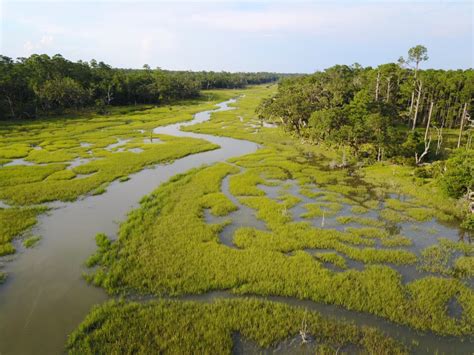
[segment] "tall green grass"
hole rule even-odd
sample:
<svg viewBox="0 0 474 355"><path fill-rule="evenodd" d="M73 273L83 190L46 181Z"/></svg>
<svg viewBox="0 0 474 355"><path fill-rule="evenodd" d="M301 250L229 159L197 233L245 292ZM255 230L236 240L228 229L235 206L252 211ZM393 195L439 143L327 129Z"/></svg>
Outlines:
<svg viewBox="0 0 474 355"><path fill-rule="evenodd" d="M339 322L325 318L315 312L307 312L303 309L272 302L253 299L225 299L208 303L173 301L159 301L143 303L132 303L112 301L94 308L77 330L69 337L67 348L70 354L85 354L102 353L106 354L121 353L149 354L151 352L171 354L231 354L233 349L233 337L237 332L244 340L253 341L263 348L274 347L280 342L299 336L302 324L306 324L306 331L313 336L318 350L327 353L343 352L353 345L363 353L382 354L404 354L408 351L395 340L372 328L358 327L352 324ZM296 341L293 350L298 351L301 347Z"/></svg>

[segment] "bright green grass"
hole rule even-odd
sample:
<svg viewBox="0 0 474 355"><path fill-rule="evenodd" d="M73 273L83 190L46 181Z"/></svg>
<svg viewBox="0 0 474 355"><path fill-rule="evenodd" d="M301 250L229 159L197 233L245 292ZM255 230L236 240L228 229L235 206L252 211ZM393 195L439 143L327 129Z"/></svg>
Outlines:
<svg viewBox="0 0 474 355"><path fill-rule="evenodd" d="M108 184L115 180L126 181L130 175L154 164L172 161L187 155L217 148L217 146L203 140L151 135L153 128L181 121L191 120L194 113L213 108L216 103L237 95L242 91L230 90L218 90L206 93L207 102L203 99L179 103L164 107L130 107L113 109L111 114L104 116L95 114L85 113L58 118L37 119L33 121L16 122L4 122L0 128L0 163L6 164L13 159L22 158L37 165L0 166L0 200L14 206L29 206L56 200L72 201L86 194L98 195L106 192ZM11 208L0 209L0 255L10 254L16 251L10 242L13 237L18 235L36 223L36 216L45 210L40 208L25 209ZM86 159L81 165L71 168L70 164L77 159ZM161 139L160 145L147 142L150 136ZM124 142L120 147L106 149L110 145L120 141ZM140 152L133 152L128 149L141 148Z"/></svg>
<svg viewBox="0 0 474 355"><path fill-rule="evenodd" d="M35 207L33 208L0 208L0 256L14 253L15 249L11 243L12 239L16 236L35 225L37 221L36 217L47 209L39 207Z"/></svg>
<svg viewBox="0 0 474 355"><path fill-rule="evenodd" d="M414 253L406 249L411 243L410 239L389 231L387 225L403 221L415 223L433 218L448 220L454 217L454 201L441 198L441 194L428 183L413 178L408 168L379 165L357 171L357 180L346 169L328 170L330 160L340 160L340 151L303 144L277 128L251 127L255 120L254 105L271 90L259 87L247 90L245 97L239 100L234 111L214 113L211 121L185 129L251 140L264 145L257 153L231 159L229 164L224 163L193 170L173 178L143 200L140 207L132 212L120 229L119 238L113 242L101 233L96 238L98 250L86 263L94 268L87 277L90 282L103 287L111 294L182 295L224 290L237 294L278 295L338 305L347 309L375 314L397 323L446 335L471 335L474 330L474 293L460 277L467 277L473 260L466 250L454 262L456 275L426 277L404 284L400 275L390 264L424 264ZM232 332L237 332L265 347L296 334L301 323L302 311L286 306L284 312L269 302L236 300L221 300L210 304L162 301L144 304L126 303L108 303L95 309L68 341L71 353L120 352L146 352L151 348L164 352L205 352L229 353L232 348ZM378 219L355 215L339 222L363 224L360 228L348 227L341 232L327 227L315 228L308 222L294 222L290 210L300 200L289 192L295 183L303 195L313 199L314 216L319 216L323 207L335 212L347 204L356 215L377 208ZM220 243L219 233L227 222L206 225L204 218L205 209L215 216L226 216L237 208L221 190L223 179L229 175L229 191L243 204L252 209L269 230L263 231L248 227L238 228L233 237L234 249ZM313 331L318 339L318 352L332 354L339 349L329 335L337 333L338 343L345 343L349 333L332 325L330 334L319 321ZM369 353L385 354L386 338L380 338L369 346L351 340ZM462 317L453 319L446 310L453 298L462 307ZM260 185L281 186L280 194L275 200L267 196ZM363 271L346 268L350 258L366 264ZM409 202L387 197L389 193L409 195ZM130 141L127 146L143 148L138 141ZM461 246L448 246L459 253ZM326 264L334 265L338 270L332 271ZM100 152L105 158L112 153ZM399 350L391 345L394 353Z"/></svg>
<svg viewBox="0 0 474 355"><path fill-rule="evenodd" d="M31 248L35 246L41 239L41 237L39 236L31 236L23 240L23 243L24 247L29 248Z"/></svg>
<svg viewBox="0 0 474 355"><path fill-rule="evenodd" d="M440 237L438 244L432 245L425 248L422 252L421 262L419 266L419 270L435 273L460 277L471 277L474 273L472 266L474 265L474 245L460 242L454 242ZM460 253L463 254L454 260L456 254Z"/></svg>
<svg viewBox="0 0 474 355"><path fill-rule="evenodd" d="M252 299L224 299L208 303L173 301L159 301L143 303L130 303L111 301L101 306L95 307L75 332L69 337L67 348L70 354L89 354L98 353L111 354L120 353L149 354L152 348L155 353L176 354L231 354L233 347L233 334L238 333L246 340L253 341L263 348L276 345L280 342L298 336L302 328L301 323L306 322L307 332L314 336L318 351L328 354L344 351L347 346L356 346L362 353L383 354L403 354L408 351L394 340L372 328L358 327L352 324L339 322L325 318L317 313L279 303Z"/></svg>
<svg viewBox="0 0 474 355"><path fill-rule="evenodd" d="M72 117L5 123L0 128L0 159L23 158L27 161L45 165L0 167L0 200L13 204L28 205L57 200L69 201L107 184L116 179L122 178L153 164L173 160L189 154L216 148L217 147L201 140L159 136L164 144L153 144L147 143L153 128L181 121L191 120L194 113L213 108L215 103L237 95L242 91L235 90L210 91L206 96L211 101L197 100L179 103L164 107L154 107L144 110L122 109L105 116L85 113ZM72 161L79 158L92 160L72 169L66 168ZM112 149L105 149L110 145L116 143L121 140L124 144ZM128 151L133 148L139 148L144 151L137 153ZM87 175L77 179L76 174Z"/></svg>
<svg viewBox="0 0 474 355"><path fill-rule="evenodd" d="M350 309L372 313L420 329L429 329L444 334L469 334L473 329L473 310L470 305L474 299L473 291L455 279L430 278L418 280L404 286L398 273L389 267L380 265L366 266L364 271L349 270L345 272L333 273L324 267L308 253L300 250L308 247L335 250L352 258L366 262L413 263L417 258L408 251L394 249L356 248L345 243L360 238L348 233L310 228L307 223L294 223L281 213L283 204L264 196L242 197L242 202L257 210L257 216L265 221L271 232L260 231L247 228L239 230L234 240L241 250L229 248L219 242L218 233L221 226L207 225L203 219L203 208L213 208L215 202L224 213L231 211L230 202L221 197L209 199L207 195L219 193L222 179L229 174L238 174L237 168L227 164L219 164L206 168L194 170L170 180L142 201L141 207L130 214L128 221L121 226L119 239L113 243L102 243L91 264L100 266L87 277L91 282L106 288L110 293L133 292L160 295L177 295L223 289L237 293L267 295L280 295L314 300L318 302L334 303ZM438 288L443 300L456 296L464 310L462 320L451 319L445 312L446 303L431 298L431 283ZM284 255L283 250L296 250L291 256ZM433 313L433 318L419 317L427 312ZM425 287L417 287L420 282Z"/></svg>
<svg viewBox="0 0 474 355"><path fill-rule="evenodd" d="M330 263L340 268L341 269L347 269L347 264L345 258L338 254L334 252L321 252L319 253L315 253L315 258L320 261L326 263Z"/></svg>

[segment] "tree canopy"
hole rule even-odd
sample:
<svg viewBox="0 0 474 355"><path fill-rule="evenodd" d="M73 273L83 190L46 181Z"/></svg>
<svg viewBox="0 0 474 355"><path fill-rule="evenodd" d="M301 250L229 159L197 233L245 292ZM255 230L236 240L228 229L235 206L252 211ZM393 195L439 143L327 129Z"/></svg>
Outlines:
<svg viewBox="0 0 474 355"><path fill-rule="evenodd" d="M280 121L285 128L304 138L319 142L350 146L358 154L370 155L379 159L395 155L411 157L416 156L416 162L420 163L427 157L428 151L431 155L440 153L443 129L460 127L459 133L460 137L472 121L474 90L474 70L421 70L418 65L428 58L426 47L416 46L409 50L408 59L397 64L391 63L365 68L357 64L351 66L337 65L310 75L286 78L281 81L276 95L262 101L256 112L261 116L274 121ZM406 65L407 62L416 64L413 68ZM438 146L434 148L434 140Z"/></svg>
<svg viewBox="0 0 474 355"><path fill-rule="evenodd" d="M27 58L20 58L16 60L0 55L0 119L32 118L38 115L69 108L81 108L93 105L97 106L139 104L158 104L175 100L194 98L200 95L200 89L233 88L242 88L247 85L267 83L278 80L281 75L273 73L247 73L172 71L151 68L146 63L142 69L116 69L101 61L92 60L88 62L83 61L73 62L58 54L53 56L35 54Z"/></svg>

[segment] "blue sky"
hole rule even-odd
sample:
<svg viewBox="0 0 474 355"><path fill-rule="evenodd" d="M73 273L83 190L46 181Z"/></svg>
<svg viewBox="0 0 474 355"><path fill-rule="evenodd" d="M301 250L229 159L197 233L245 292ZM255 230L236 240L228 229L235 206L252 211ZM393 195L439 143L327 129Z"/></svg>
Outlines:
<svg viewBox="0 0 474 355"><path fill-rule="evenodd" d="M169 69L248 71L311 72L337 64L350 64L357 62L365 66L395 61L413 45L422 44L428 48L430 59L423 67L452 69L473 67L474 51L473 36L474 6L471 1L458 2L448 1L286 1L136 1L22 1L0 0L0 53L15 58L35 53L60 54L71 60L101 60L114 66L138 68L146 63L153 67Z"/></svg>

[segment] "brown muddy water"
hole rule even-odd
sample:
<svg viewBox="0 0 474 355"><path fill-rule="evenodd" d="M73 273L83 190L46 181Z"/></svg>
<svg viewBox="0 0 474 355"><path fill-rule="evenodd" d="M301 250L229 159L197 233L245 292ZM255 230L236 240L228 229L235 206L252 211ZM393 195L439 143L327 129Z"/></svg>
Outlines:
<svg viewBox="0 0 474 355"><path fill-rule="evenodd" d="M36 248L25 250L20 243L16 243L18 253L5 262L2 270L8 273L8 279L0 288L0 354L63 354L67 335L72 332L85 317L93 305L103 303L108 297L102 289L88 285L81 276L85 269L84 262L95 250L94 236L101 231L114 238L118 230L118 223L125 219L127 212L136 207L140 199L173 176L204 164L210 164L256 151L259 145L247 141L181 131L180 126L194 124L208 120L213 112L233 109L227 105L236 101L231 99L218 105L218 109L197 113L192 121L155 128L154 133L185 137L202 138L219 145L219 149L188 156L168 164L158 165L130 176L129 181L112 183L104 194L97 196L88 196L71 203L53 203L49 213L40 217L38 224L31 233L43 236ZM337 319L352 321L359 325L374 326L408 345L419 344L413 349L414 353L472 354L474 346L471 338L463 341L458 338L440 337L430 333L419 333L410 328L396 325L373 315L349 311L339 307L283 297L266 297L270 300L306 308ZM249 226L260 229L267 229L263 222L255 218L254 211L240 204L228 190L228 177L223 182L222 190L240 209L225 216L233 221L221 233L221 243L233 248L232 237L235 229L242 226ZM255 344L244 339L237 332L234 337L234 353L314 353L314 346L301 347L297 337L285 341L270 349L261 349ZM226 292L213 292L203 295L192 295L181 298L203 302L208 302L221 297L238 297ZM455 238L456 229L435 225L443 231L443 236ZM302 202L291 211L297 221L302 210ZM206 212L205 217L207 222L214 223L221 221ZM263 188L272 197L276 192ZM314 220L315 227L320 224L320 220ZM435 221L431 221L427 227L432 227ZM145 302L148 297L138 298ZM292 193L299 195L296 189Z"/></svg>

